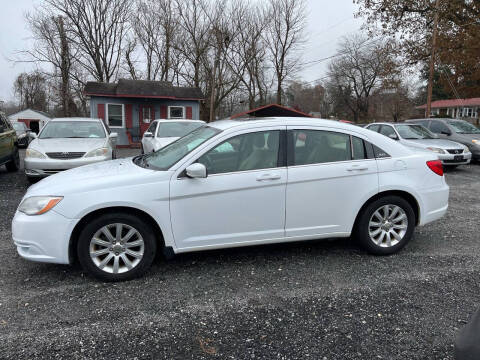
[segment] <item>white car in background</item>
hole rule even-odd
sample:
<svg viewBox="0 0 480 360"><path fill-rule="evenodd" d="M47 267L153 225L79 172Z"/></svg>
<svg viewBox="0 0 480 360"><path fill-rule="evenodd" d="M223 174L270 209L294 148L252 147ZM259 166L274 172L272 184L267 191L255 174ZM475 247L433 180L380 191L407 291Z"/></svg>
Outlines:
<svg viewBox="0 0 480 360"><path fill-rule="evenodd" d="M147 153L155 152L174 141L205 124L205 122L200 120L166 120L158 119L153 121L147 130L143 135L141 142L142 150L142 154Z"/></svg>
<svg viewBox="0 0 480 360"><path fill-rule="evenodd" d="M38 136L33 133L30 133L34 139L29 145L26 151L24 162L26 175L29 181L33 182L37 179L76 167L102 161L114 159L116 156L116 143L117 133L112 133L101 119L85 118L57 118L51 120L43 127Z"/></svg>
<svg viewBox="0 0 480 360"><path fill-rule="evenodd" d="M417 225L424 225L440 218L447 212L449 188L444 179L442 164L434 153L416 152L382 135L356 126L333 121L308 118L266 118L252 121L219 121L204 125L156 152L135 157L90 165L57 174L30 187L21 202L12 222L12 237L21 257L35 261L68 264L78 259L84 268L95 277L108 281L126 280L143 274L151 265L158 250L169 256L178 253L224 248L326 238L343 238L352 235L369 252L380 255L395 254L408 243Z"/></svg>

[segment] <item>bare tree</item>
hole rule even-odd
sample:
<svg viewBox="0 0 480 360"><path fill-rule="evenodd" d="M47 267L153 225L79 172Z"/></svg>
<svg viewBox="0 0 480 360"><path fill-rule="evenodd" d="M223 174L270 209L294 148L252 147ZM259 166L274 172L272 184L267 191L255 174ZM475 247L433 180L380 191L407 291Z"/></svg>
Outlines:
<svg viewBox="0 0 480 360"><path fill-rule="evenodd" d="M47 84L45 76L37 70L31 73L22 73L18 75L14 83L14 93L18 96L21 109L30 108L43 111L48 111Z"/></svg>
<svg viewBox="0 0 480 360"><path fill-rule="evenodd" d="M394 64L389 46L378 40L370 40L358 35L353 35L343 39L340 45L339 56L330 63L328 75L330 79L328 83L328 90L331 96L335 97L337 107L346 107L351 113L355 122L366 120L368 114L370 97L374 90L378 89L389 76L394 76L395 69Z"/></svg>
<svg viewBox="0 0 480 360"><path fill-rule="evenodd" d="M46 0L46 4L55 12L67 19L70 26L73 41L80 51L77 60L96 81L109 82L115 79L118 71L123 49L123 39L128 27L127 22L132 0Z"/></svg>
<svg viewBox="0 0 480 360"><path fill-rule="evenodd" d="M265 38L276 78L277 86L277 103L282 104L283 83L286 78L293 75L299 66L298 60L299 58L298 51L304 40L304 28L306 23L305 4L304 0L269 0L269 6L266 16L268 20L268 26L265 33Z"/></svg>

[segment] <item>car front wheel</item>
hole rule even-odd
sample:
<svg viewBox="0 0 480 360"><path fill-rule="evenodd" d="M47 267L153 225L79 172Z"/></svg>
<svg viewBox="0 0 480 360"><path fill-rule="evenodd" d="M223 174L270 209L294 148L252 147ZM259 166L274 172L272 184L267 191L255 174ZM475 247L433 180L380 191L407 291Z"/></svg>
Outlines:
<svg viewBox="0 0 480 360"><path fill-rule="evenodd" d="M88 223L80 233L77 250L79 260L83 268L95 278L105 281L120 281L129 280L143 275L151 265L155 257L157 246L153 228L146 222L134 215L125 213L114 213L103 215Z"/></svg>
<svg viewBox="0 0 480 360"><path fill-rule="evenodd" d="M411 239L415 226L415 215L411 205L404 199L398 196L387 196L376 200L365 207L360 215L354 230L354 235L363 247L369 252L376 255L387 255L395 253L401 250Z"/></svg>

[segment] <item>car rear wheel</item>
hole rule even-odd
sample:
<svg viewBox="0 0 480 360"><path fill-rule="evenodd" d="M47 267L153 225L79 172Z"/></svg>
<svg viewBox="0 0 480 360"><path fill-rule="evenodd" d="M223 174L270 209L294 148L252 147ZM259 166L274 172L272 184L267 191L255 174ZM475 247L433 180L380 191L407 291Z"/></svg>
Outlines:
<svg viewBox="0 0 480 360"><path fill-rule="evenodd" d="M20 167L20 157L19 152L17 148L16 147L13 156L12 154L12 158L7 164L6 162L6 167L7 171L12 172L18 171Z"/></svg>
<svg viewBox="0 0 480 360"><path fill-rule="evenodd" d="M134 215L125 213L113 213L100 216L86 225L80 234L77 248L78 258L83 268L95 278L105 281L120 281L129 280L143 275L151 265L155 257L157 246L153 228L146 222Z"/></svg>
<svg viewBox="0 0 480 360"><path fill-rule="evenodd" d="M358 219L354 232L355 237L368 252L378 255L387 255L395 253L401 250L411 239L415 226L415 215L411 205L404 199L398 196L386 196L386 197L375 200L364 208Z"/></svg>

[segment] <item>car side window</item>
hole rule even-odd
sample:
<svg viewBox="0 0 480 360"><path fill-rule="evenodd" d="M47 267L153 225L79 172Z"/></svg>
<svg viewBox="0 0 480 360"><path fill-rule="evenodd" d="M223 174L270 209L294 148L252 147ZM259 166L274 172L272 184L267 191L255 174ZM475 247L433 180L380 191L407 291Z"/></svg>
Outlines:
<svg viewBox="0 0 480 360"><path fill-rule="evenodd" d="M372 144L373 149L375 158L379 159L386 158L390 158L391 156L386 152L382 149L377 146Z"/></svg>
<svg viewBox="0 0 480 360"><path fill-rule="evenodd" d="M372 125L368 127L368 130L375 131L375 132L379 132L380 126L381 125L379 125L375 124L377 125Z"/></svg>
<svg viewBox="0 0 480 360"><path fill-rule="evenodd" d="M200 157L197 162L201 163L205 165L209 174L217 174L233 172L273 168L278 167L280 136L280 130L257 132L244 134L233 137L221 143Z"/></svg>
<svg viewBox="0 0 480 360"><path fill-rule="evenodd" d="M369 157L367 152L367 148L365 142L361 139L357 137L353 136L352 137L352 149L353 153L352 154L352 158L353 160L357 160L368 159Z"/></svg>
<svg viewBox="0 0 480 360"><path fill-rule="evenodd" d="M301 165L325 163L351 160L352 156L350 142L350 136L346 134L320 130L294 130L293 133L294 147L293 165Z"/></svg>
<svg viewBox="0 0 480 360"><path fill-rule="evenodd" d="M430 130L431 131L437 134L441 134L443 132L449 132L449 130L448 128L443 122L439 121L431 121Z"/></svg>
<svg viewBox="0 0 480 360"><path fill-rule="evenodd" d="M380 133L392 139L398 139L398 137L395 131L392 126L386 125L382 125L381 130L380 128Z"/></svg>

